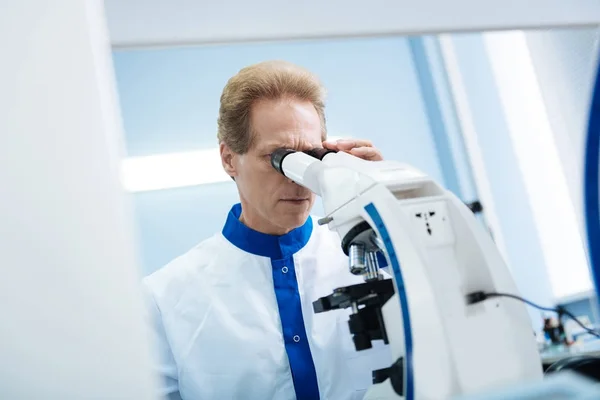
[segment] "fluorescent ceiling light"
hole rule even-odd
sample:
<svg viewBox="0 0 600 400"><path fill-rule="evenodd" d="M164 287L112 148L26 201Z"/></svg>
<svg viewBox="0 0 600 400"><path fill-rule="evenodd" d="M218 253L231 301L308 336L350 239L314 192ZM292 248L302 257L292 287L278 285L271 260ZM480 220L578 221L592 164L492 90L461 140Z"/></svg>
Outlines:
<svg viewBox="0 0 600 400"><path fill-rule="evenodd" d="M169 189L224 182L232 182L231 178L223 170L218 147L194 151L135 157L129 157L123 160L121 166L121 182L127 192L138 192ZM340 137L330 135L329 140L336 140Z"/></svg>

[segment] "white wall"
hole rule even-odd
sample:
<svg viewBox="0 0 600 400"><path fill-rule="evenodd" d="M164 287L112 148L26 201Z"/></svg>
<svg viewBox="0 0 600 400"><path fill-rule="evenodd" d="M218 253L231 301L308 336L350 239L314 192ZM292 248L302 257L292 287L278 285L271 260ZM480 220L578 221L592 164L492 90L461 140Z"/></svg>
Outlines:
<svg viewBox="0 0 600 400"><path fill-rule="evenodd" d="M583 206L583 169L585 141L590 102L597 65L600 37L600 28L583 28L581 29L532 31L525 34L530 54L552 129L556 145L566 179L572 201L581 230L585 233Z"/></svg>
<svg viewBox="0 0 600 400"><path fill-rule="evenodd" d="M446 66L451 89L470 161L481 198L494 237L511 271L521 295L540 304L553 304L555 299L548 275L543 252L525 182L518 165L518 159L513 147L509 132L510 127L504 113L501 99L483 35L479 33L462 35L444 35L440 40L443 59ZM536 330L540 327L541 319L539 312L529 309Z"/></svg>
<svg viewBox="0 0 600 400"><path fill-rule="evenodd" d="M543 250L544 258L554 295L558 299L591 290L591 280L585 252L585 244L578 225L578 216L570 197L567 176L559 155L559 144L555 141L554 132L550 123L550 114L544 102L541 85L532 62L531 52L524 32L518 31L484 34L488 56L501 100L501 104L508 126L508 132L516 158L520 173L523 178L536 228L536 232ZM579 104L578 115L584 114L588 107L584 104ZM553 93L556 81L545 89L547 93ZM582 190L581 181L575 188Z"/></svg>
<svg viewBox="0 0 600 400"><path fill-rule="evenodd" d="M586 243L578 222L582 217L580 200L583 189L581 174L583 143L587 121L588 104L595 65L598 33L594 30L529 32L516 31L463 35L446 35L441 39L457 105L479 189L484 201L491 195L495 217L490 220L494 231L500 233L505 253L522 293L543 303L562 302L592 290L586 255Z"/></svg>

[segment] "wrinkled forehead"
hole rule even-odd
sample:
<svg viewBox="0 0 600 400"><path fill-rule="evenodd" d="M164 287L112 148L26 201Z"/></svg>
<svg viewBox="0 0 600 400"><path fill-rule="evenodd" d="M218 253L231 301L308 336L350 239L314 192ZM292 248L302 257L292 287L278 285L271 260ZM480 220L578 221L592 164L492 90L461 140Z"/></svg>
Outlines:
<svg viewBox="0 0 600 400"><path fill-rule="evenodd" d="M317 147L321 147L321 138L322 132L321 121L314 107L310 102L280 99L274 100L261 101L254 105L251 113L252 147L262 150L274 149L280 147L285 147L300 150L307 150Z"/></svg>

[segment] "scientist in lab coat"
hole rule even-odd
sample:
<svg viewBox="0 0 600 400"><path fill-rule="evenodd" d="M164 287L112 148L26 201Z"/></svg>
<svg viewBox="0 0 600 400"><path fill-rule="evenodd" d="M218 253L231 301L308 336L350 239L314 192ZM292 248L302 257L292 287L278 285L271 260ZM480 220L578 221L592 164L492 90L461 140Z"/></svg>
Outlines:
<svg viewBox="0 0 600 400"><path fill-rule="evenodd" d="M286 62L272 61L246 67L228 81L222 93L218 118L218 138L223 169L235 180L241 203L233 205L220 231L143 280L143 288L148 298L152 331L158 351L161 393L167 398L197 400L318 400L345 400L362 398L371 381L371 370L389 366L392 360L387 347L383 346L360 352L355 350L348 328L348 309L313 314L312 302L339 287L362 282L361 278L348 273L348 261L341 249L339 237L325 226L319 226L310 214L315 197L310 191L292 182L274 170L270 163L270 153L279 146L301 150L323 147L347 152L368 160L381 160L381 153L366 140L326 142L324 90L316 77L301 67Z"/></svg>

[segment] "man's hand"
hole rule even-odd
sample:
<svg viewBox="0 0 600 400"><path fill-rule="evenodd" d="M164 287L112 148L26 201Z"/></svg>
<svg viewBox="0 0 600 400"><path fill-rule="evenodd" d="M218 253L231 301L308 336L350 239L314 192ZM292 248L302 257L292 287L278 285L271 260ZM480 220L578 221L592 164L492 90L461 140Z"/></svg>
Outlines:
<svg viewBox="0 0 600 400"><path fill-rule="evenodd" d="M371 142L367 140L357 139L342 139L335 141L327 141L323 142L323 147L327 149L346 152L362 159L370 161L379 161L383 160L381 153L377 148L373 146Z"/></svg>

